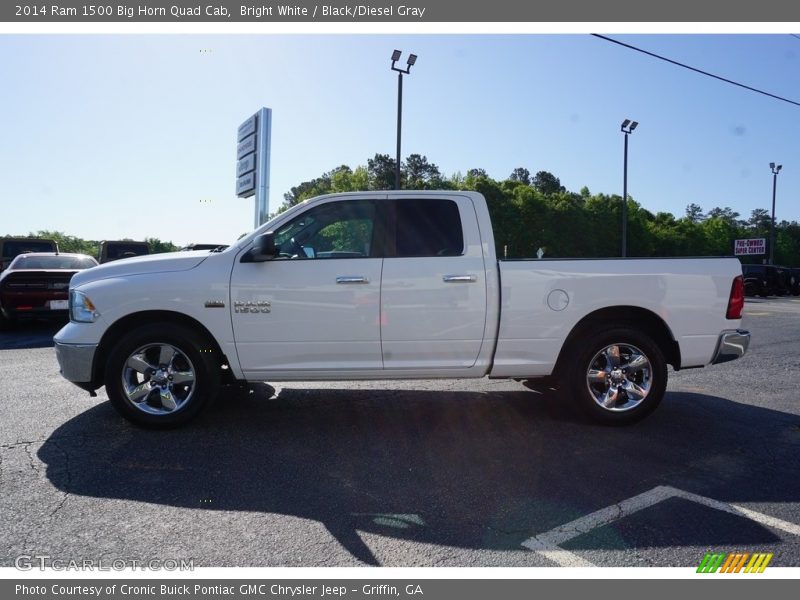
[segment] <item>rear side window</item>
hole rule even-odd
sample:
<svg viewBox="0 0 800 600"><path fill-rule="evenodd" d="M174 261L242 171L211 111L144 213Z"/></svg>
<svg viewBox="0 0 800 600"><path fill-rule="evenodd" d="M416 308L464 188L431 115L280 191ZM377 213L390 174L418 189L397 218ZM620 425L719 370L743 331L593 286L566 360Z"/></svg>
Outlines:
<svg viewBox="0 0 800 600"><path fill-rule="evenodd" d="M395 202L396 218L396 257L458 256L463 254L464 249L463 232L457 204L451 200L439 199L402 199Z"/></svg>
<svg viewBox="0 0 800 600"><path fill-rule="evenodd" d="M55 247L51 242L41 241L13 241L11 242L4 242L2 245L2 256L6 258L13 258L21 254L36 252L51 252L55 251Z"/></svg>
<svg viewBox="0 0 800 600"><path fill-rule="evenodd" d="M118 259L133 256L145 255L149 253L149 247L142 244L110 244L106 246L106 256L110 259Z"/></svg>

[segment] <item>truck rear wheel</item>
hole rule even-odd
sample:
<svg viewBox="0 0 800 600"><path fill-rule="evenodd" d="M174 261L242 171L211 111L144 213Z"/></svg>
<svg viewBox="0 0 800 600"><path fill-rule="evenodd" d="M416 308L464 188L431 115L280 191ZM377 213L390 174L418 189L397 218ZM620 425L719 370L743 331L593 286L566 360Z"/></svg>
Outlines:
<svg viewBox="0 0 800 600"><path fill-rule="evenodd" d="M127 419L138 425L150 428L164 428L182 425L194 417L215 398L219 390L219 371L214 352L205 338L188 328L170 323L156 323L135 329L121 338L110 352L105 368L105 385L108 396L115 409Z"/></svg>
<svg viewBox="0 0 800 600"><path fill-rule="evenodd" d="M660 349L648 335L627 327L612 327L590 334L574 346L574 353L564 372L564 387L571 401L589 418L602 424L627 424L635 422L650 414L662 400L666 390L667 376L666 362Z"/></svg>

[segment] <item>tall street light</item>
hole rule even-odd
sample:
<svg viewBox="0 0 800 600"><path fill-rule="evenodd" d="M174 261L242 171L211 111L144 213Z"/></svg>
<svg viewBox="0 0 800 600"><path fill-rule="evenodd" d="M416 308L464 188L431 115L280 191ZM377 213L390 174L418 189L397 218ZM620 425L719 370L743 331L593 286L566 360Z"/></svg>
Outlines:
<svg viewBox="0 0 800 600"><path fill-rule="evenodd" d="M398 72L398 87L397 120L397 145L395 175L395 189L401 189L400 169L401 159L401 136L402 114L402 86L404 74L410 74L410 70L417 60L416 54L410 54L407 60L406 68L402 69L396 66L397 61L399 61L402 54L401 50L394 50L391 57L392 63L391 70Z"/></svg>
<svg viewBox="0 0 800 600"><path fill-rule="evenodd" d="M769 260L768 264L774 264L775 227L775 214L776 192L777 175L782 170L782 165L777 165L772 161L769 165L773 174L772 208L770 237Z"/></svg>
<svg viewBox="0 0 800 600"><path fill-rule="evenodd" d="M622 212L622 241L621 256L626 258L627 254L627 202L628 152L628 136L638 127L638 122L625 119L621 125L621 130L624 134L624 164L623 187Z"/></svg>

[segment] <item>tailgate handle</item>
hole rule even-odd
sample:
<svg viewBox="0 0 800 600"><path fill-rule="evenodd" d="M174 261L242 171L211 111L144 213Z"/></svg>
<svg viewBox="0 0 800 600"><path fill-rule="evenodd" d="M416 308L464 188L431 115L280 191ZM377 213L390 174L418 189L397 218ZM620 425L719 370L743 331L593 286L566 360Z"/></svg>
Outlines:
<svg viewBox="0 0 800 600"><path fill-rule="evenodd" d="M453 283L474 282L478 279L473 275L443 275L443 281L447 283Z"/></svg>
<svg viewBox="0 0 800 600"><path fill-rule="evenodd" d="M336 284L365 284L369 283L369 278L362 276L340 276L336 277Z"/></svg>

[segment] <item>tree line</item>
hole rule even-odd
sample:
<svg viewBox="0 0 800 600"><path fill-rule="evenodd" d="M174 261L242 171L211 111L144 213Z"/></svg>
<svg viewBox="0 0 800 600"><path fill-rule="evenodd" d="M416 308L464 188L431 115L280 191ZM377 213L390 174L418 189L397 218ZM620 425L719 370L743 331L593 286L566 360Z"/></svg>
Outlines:
<svg viewBox="0 0 800 600"><path fill-rule="evenodd" d="M99 259L99 251L100 241L83 239L75 236L68 235L63 232L47 230L40 230L36 232L29 232L27 236L5 235L2 238L19 237L54 240L58 244L59 252L70 253L78 253L88 255ZM145 238L151 254L176 251L180 248L171 242L167 241L162 241L157 238ZM135 241L128 238L119 241Z"/></svg>
<svg viewBox="0 0 800 600"><path fill-rule="evenodd" d="M525 167L516 168L505 180L493 180L484 169L476 168L447 177L443 176L437 166L422 155L412 154L401 162L401 189L429 189L474 190L485 195L493 223L497 255L512 258L534 257L540 247L549 258L619 257L621 246L621 195L600 193L594 194L585 186L578 192L567 190L556 176L546 170L533 174ZM771 218L767 209L755 208L747 219L729 207L714 207L707 211L695 203L687 205L684 215L677 217L670 212L650 212L629 196L628 201L628 256L638 257L703 256L728 256L733 254L734 239L769 238ZM392 190L395 183L395 160L388 155L377 154L355 169L344 164L314 179L300 183L285 194L279 213L300 202L320 194L365 190ZM776 224L775 264L800 267L800 222L784 220ZM760 263L765 256L742 257L742 263Z"/></svg>
<svg viewBox="0 0 800 600"><path fill-rule="evenodd" d="M619 256L621 245L621 195L594 194L585 186L578 192L568 191L556 176L546 171L531 172L525 167L516 168L505 180L493 180L484 169L475 168L446 177L424 155L412 154L401 163L401 189L475 190L485 195L492 220L498 257L531 258L541 247L548 258L586 258ZM629 196L628 203L628 256L728 256L733 254L733 239L769 238L771 218L767 209L755 208L746 219L729 207L716 207L706 211L696 203L689 204L680 218L668 212L650 212ZM353 168L341 165L311 180L300 183L285 194L278 213L311 197L327 193L370 190L392 190L395 182L395 160L386 154L377 154L364 165ZM800 267L800 222L784 220L776 224L775 264ZM97 256L99 241L86 240L57 231L42 230L27 236L57 240L60 251L81 253ZM156 238L146 238L152 253L176 251L179 247ZM741 257L743 263L761 263L763 256Z"/></svg>

